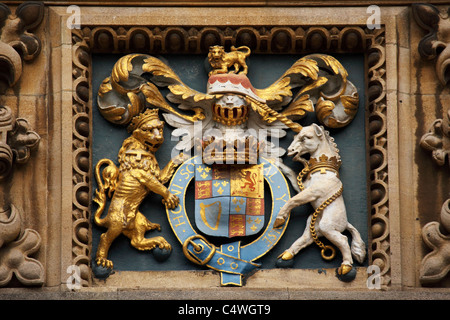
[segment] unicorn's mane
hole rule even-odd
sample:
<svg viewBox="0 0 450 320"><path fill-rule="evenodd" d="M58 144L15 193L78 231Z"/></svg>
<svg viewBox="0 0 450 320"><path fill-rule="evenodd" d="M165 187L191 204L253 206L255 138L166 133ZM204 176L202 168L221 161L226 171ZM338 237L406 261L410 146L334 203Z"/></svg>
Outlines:
<svg viewBox="0 0 450 320"><path fill-rule="evenodd" d="M341 159L339 152L340 152L338 148L336 143L333 141L335 141L333 137L331 137L329 131L325 130L323 126L320 126L321 130L323 131L328 142L332 150L332 152L334 152L336 157L339 162Z"/></svg>

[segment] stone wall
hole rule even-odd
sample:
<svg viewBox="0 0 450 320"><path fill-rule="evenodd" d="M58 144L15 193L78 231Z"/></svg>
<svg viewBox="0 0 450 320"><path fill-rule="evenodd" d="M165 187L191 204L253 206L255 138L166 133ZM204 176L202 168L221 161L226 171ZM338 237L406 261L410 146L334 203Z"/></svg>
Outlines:
<svg viewBox="0 0 450 320"><path fill-rule="evenodd" d="M432 257L448 259L449 231L448 225L449 169L448 164L449 141L448 124L450 97L448 78L448 7L440 4L414 7L408 0L386 4L379 0L380 28L367 29L368 14L366 5L356 6L351 0L339 4L323 1L315 8L292 2L283 6L263 5L252 1L252 7L201 6L203 1L185 7L142 4L138 7L118 7L113 1L101 6L77 2L45 2L41 4L18 5L12 1L0 7L0 83L4 89L0 97L0 105L9 107L14 118L0 122L2 145L16 151L13 157L5 155L5 174L2 181L2 212L0 216L0 298L99 298L116 299L140 296L156 299L191 298L282 299L325 298L413 298L446 299L450 298L449 263L433 261ZM337 53L360 52L366 56L366 103L369 165L368 182L369 188L369 265L377 265L381 271L381 289L370 289L367 285L369 274L366 267L358 268L356 279L350 283L337 282L333 269L274 269L257 271L242 288L221 288L214 271L118 271L106 280L95 279L90 270L92 251L90 204L92 200L91 115L96 92L92 89L91 54L109 53L126 54L135 49L145 51L148 42L157 53L201 53L218 39L227 45L243 43L267 54L304 53L313 49ZM74 11L67 10L69 4L81 5L80 29L68 29L67 23ZM65 285L73 279L72 265L80 267L81 288L72 291ZM14 144L19 126L26 137L26 143ZM13 216L20 220L13 231ZM9 18L10 12L16 12L16 20ZM136 36L135 29L147 37Z"/></svg>

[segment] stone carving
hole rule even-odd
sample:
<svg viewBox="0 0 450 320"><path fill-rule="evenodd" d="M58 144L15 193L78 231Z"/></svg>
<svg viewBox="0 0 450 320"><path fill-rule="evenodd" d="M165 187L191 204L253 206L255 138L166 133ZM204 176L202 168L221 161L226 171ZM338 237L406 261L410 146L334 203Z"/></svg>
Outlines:
<svg viewBox="0 0 450 320"><path fill-rule="evenodd" d="M89 101L90 67L89 53L119 53L123 54L137 52L146 53L150 51L156 54L175 53L207 54L210 46L221 45L248 46L254 53L267 54L309 52L324 51L334 53L358 52L367 54L366 62L368 90L366 95L368 100L368 154L370 161L370 214L371 241L368 251L369 265L373 264L379 266L382 289L388 289L391 283L390 240L390 216L388 190L389 182L387 155L386 96L386 76L385 31L384 26L372 30L357 26L340 27L320 26L303 27L299 26L262 27L244 26L220 27L146 27L140 26L124 27L97 26L93 27L84 26L81 30L72 29L74 51L73 58L73 83L76 90L73 106L73 122L81 124L74 126L74 177L73 218L74 230L81 230L74 233L73 244L74 262L82 268L82 286L90 286L90 237L89 239L91 225L89 221L90 209L88 205L90 190L87 182L91 174L90 167L82 164L88 163L91 156L91 150L88 143L90 136L89 127L90 111L86 102Z"/></svg>
<svg viewBox="0 0 450 320"><path fill-rule="evenodd" d="M225 52L224 47L215 45L209 49L208 60L212 68L206 86L206 94L192 89L181 81L178 75L163 61L147 54L130 54L122 57L115 63L110 76L103 81L99 89L98 100L99 111L105 119L116 124L126 124L145 108L157 107L167 112L164 117L168 124L175 128L173 135L199 130L198 134L187 134L175 147L182 152L200 151L203 156L196 159L195 172L204 172L195 176L196 191L195 202L196 227L205 235L230 238L237 236L249 236L261 230L263 226L264 172L261 157L279 164L284 151L277 145L269 143L266 136L274 133L281 138L287 129L302 133L302 126L294 121L303 118L309 112L315 112L318 120L333 128L343 127L350 123L356 115L359 99L356 87L349 81L347 71L336 58L325 54L311 54L297 60L273 84L263 89L254 88L246 75L248 68L245 59L252 52L247 46L231 47L232 52ZM213 249L207 259L203 260L204 252L200 247L215 247L205 239L194 235L182 241L188 231L184 231L182 237L177 236L187 257L221 271L223 283L240 285L243 273L255 268L254 259L262 255L259 250L249 251L247 259L240 255L240 244L232 242L229 246L236 249L237 258L246 260L245 264L233 262L234 270L223 263L224 258ZM178 108L170 107L157 87L168 87L170 92L166 97L171 102L177 104ZM258 226L250 224L247 228L247 211L251 217L260 216ZM351 270L352 259L345 257L346 270L341 275ZM97 263L109 265L102 253ZM280 164L280 169L290 175L292 170ZM192 116L180 113L177 109L195 112ZM103 250L105 234L101 236L99 251ZM178 203L167 209L170 217ZM175 188L172 180L169 190L180 193ZM183 189L187 180L176 183ZM274 239L279 239L283 231L279 231ZM152 79L148 80L142 74L150 74ZM292 93L293 88L300 88L297 94ZM242 164L249 165L243 168L237 166ZM234 206L230 204L232 197L235 202ZM239 275L234 279L228 274ZM271 249L268 245L264 254ZM288 193L284 191L284 197L288 197ZM219 168L213 164L224 165Z"/></svg>
<svg viewBox="0 0 450 320"><path fill-rule="evenodd" d="M274 226L276 228L284 224L291 210L310 201L316 211L308 217L307 226L302 236L288 249L281 256L280 266L286 265L286 261L291 261L299 251L314 242L321 248L321 255L326 261L335 258L335 250L332 246L324 245L318 238L324 236L334 244L342 253L343 261L337 272L338 277L344 281L353 280L356 275L353 268L352 254L359 263L363 263L366 255L365 244L362 240L358 230L347 221L346 209L342 195L343 185L339 178L339 170L341 162L338 148L333 139L324 128L314 124L302 129L295 137L288 149L288 155L293 156L295 161L302 162L305 166L297 178L301 192L288 200L278 213ZM352 243L350 248L347 237L341 233L346 230L350 231L352 238ZM301 155L310 154L310 160L306 161ZM325 253L330 250L329 256Z"/></svg>
<svg viewBox="0 0 450 320"><path fill-rule="evenodd" d="M41 240L39 234L34 230L28 228L23 229L21 225L21 218L17 209L10 201L9 191L13 168L13 163L24 163L29 160L31 150L36 149L39 143L40 139L39 135L30 129L26 119L15 119L9 107L4 106L0 106L0 132L1 136L0 145L0 183L1 191L0 206L0 286L8 285L14 273L21 283L27 285L39 285L43 284L44 278L44 271L42 263L28 256L34 253L39 249Z"/></svg>
<svg viewBox="0 0 450 320"><path fill-rule="evenodd" d="M450 271L450 198L443 204L440 216L440 223L436 221L427 223L422 229L422 236L423 240L427 246L432 251L425 256L422 260L420 271L420 280L422 284L429 284L436 283L443 279ZM441 232L442 229L445 232Z"/></svg>
<svg viewBox="0 0 450 320"><path fill-rule="evenodd" d="M29 160L31 151L37 148L41 137L35 132L31 130L27 120L20 118L16 119L15 120L10 108L6 106L0 106L0 151L1 149L0 158L0 179L8 177L11 172L13 162L22 164L27 162Z"/></svg>
<svg viewBox="0 0 450 320"><path fill-rule="evenodd" d="M422 237L428 248L433 250L423 258L419 276L422 284L429 284L438 282L446 276L450 270L450 198L443 204L440 216L440 223L436 221L430 222L422 228ZM433 160L439 165L444 166L446 161L450 162L448 159L450 151L450 109L442 119L435 120L428 133L422 136L420 144L423 148L431 152Z"/></svg>
<svg viewBox="0 0 450 320"><path fill-rule="evenodd" d="M11 282L13 274L24 285L42 285L44 281L44 269L41 263L30 256L40 248L41 239L39 234L34 230L22 227L22 219L17 208L11 203L10 190L14 163L23 164L29 160L32 151L38 147L40 136L30 128L27 120L21 118L15 119L10 108L6 106L0 106L0 221L0 286L4 286ZM40 39L28 31L38 27L42 20L45 6L40 2L25 2L18 6L14 15L6 5L0 3L0 95L5 94L6 90L16 84L22 73L22 60L29 61L33 59L39 54L41 48Z"/></svg>
<svg viewBox="0 0 450 320"><path fill-rule="evenodd" d="M387 126L386 115L387 111L386 102L387 98L386 91L386 65L385 33L384 29L374 29L368 45L368 80L368 112L367 116L369 120L369 152L370 176L371 232L372 240L370 246L369 263L380 267L381 288L385 289L389 287L391 281L390 240L390 221L389 198L388 190L389 186L389 174L387 156L388 147L387 142Z"/></svg>
<svg viewBox="0 0 450 320"><path fill-rule="evenodd" d="M423 59L437 61L435 66L437 77L442 85L447 85L450 81L450 24L448 13L444 14L439 11L434 5L428 4L413 4L412 8L414 17L417 24L428 32L419 43L418 50ZM432 251L423 258L419 277L422 284L428 284L437 283L445 277L450 269L450 244L449 199L442 206L440 217L440 223L436 221L426 224L422 229L422 237L424 242ZM435 120L431 126L428 133L424 134L420 141L420 146L425 149L431 152L432 159L440 166L444 166L449 157L450 151L450 110L447 110L443 118ZM441 232L446 231L447 235Z"/></svg>
<svg viewBox="0 0 450 320"><path fill-rule="evenodd" d="M232 45L236 47L245 46L249 47L252 53L294 53L292 54L319 52L364 52L370 41L369 30L359 26L337 27L329 27L313 26L309 27L293 26L261 27L244 26L234 27L217 27L213 26L203 27L157 27L151 28L140 26L114 28L109 26L98 26L93 28L86 27L82 29L86 40L90 45L91 50L101 53L144 53L151 52L155 54L178 53L204 54L208 52L211 46L218 45L227 47Z"/></svg>
<svg viewBox="0 0 450 320"><path fill-rule="evenodd" d="M41 48L41 43L38 37L30 32L40 24L43 18L44 12L44 3L33 1L21 3L17 8L13 16L8 6L0 3L0 67L0 94L4 94L6 89L14 85L20 77L22 72L22 60L29 61L33 60L40 52Z"/></svg>
<svg viewBox="0 0 450 320"><path fill-rule="evenodd" d="M428 31L427 35L423 37L418 46L418 50L420 54L424 59L431 60L436 59L436 64L435 66L438 79L444 85L448 84L450 80L450 26L448 13L444 14L439 11L434 5L422 3L423 4L413 4L412 9L415 20L420 27Z"/></svg>
<svg viewBox="0 0 450 320"><path fill-rule="evenodd" d="M450 151L450 109L443 119L438 119L434 121L429 130L430 131L421 137L420 143L421 147L431 152L432 157L435 162L439 165L444 165L446 161L449 157ZM450 166L450 160L449 163Z"/></svg>
<svg viewBox="0 0 450 320"><path fill-rule="evenodd" d="M90 264L91 262L91 199L90 178L92 173L91 166L91 156L90 149L91 141L90 120L92 116L90 104L90 70L89 47L84 40L80 31L75 28L72 32L72 50L73 84L74 92L72 96L72 100L73 156L73 193L72 197L73 205L72 218L74 231L72 237L73 249L72 247L73 257L72 264L80 268L81 286L89 286L92 280Z"/></svg>
<svg viewBox="0 0 450 320"><path fill-rule="evenodd" d="M44 268L40 262L30 256L39 250L41 242L41 238L38 232L29 228L21 229L21 218L17 209L12 204L9 209L0 213L0 287L7 285L11 281L13 274L23 285L42 285L44 282Z"/></svg>

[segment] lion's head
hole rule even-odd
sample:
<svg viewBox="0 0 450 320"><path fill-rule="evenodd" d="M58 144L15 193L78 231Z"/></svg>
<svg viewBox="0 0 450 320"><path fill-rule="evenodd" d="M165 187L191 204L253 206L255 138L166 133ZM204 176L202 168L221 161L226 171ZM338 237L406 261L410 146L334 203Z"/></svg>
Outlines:
<svg viewBox="0 0 450 320"><path fill-rule="evenodd" d="M163 127L164 123L158 119L153 119L155 120L146 121L136 129L133 132L133 137L137 139L147 147L150 152L156 152L164 141L163 132Z"/></svg>
<svg viewBox="0 0 450 320"><path fill-rule="evenodd" d="M148 109L143 113L138 116L134 117L128 129L132 132L132 136L141 143L151 152L156 152L162 144L164 142L163 131L164 122L159 119L158 114L158 109Z"/></svg>
<svg viewBox="0 0 450 320"><path fill-rule="evenodd" d="M208 58L209 62L213 68L218 67L220 67L220 64L224 61L225 51L223 46L219 46L217 45L210 47L210 49L208 54Z"/></svg>
<svg viewBox="0 0 450 320"><path fill-rule="evenodd" d="M138 168L146 171L150 169L154 171L157 164L150 155L157 151L164 141L163 130L164 122L158 118L157 111L148 109L147 111L134 118L128 129L132 132L131 136L125 139L119 152L120 171L125 171Z"/></svg>

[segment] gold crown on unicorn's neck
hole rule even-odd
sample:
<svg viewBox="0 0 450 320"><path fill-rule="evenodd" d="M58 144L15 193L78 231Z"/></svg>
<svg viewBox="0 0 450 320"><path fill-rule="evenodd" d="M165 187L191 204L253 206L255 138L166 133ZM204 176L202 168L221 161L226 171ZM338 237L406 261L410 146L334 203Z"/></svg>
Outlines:
<svg viewBox="0 0 450 320"><path fill-rule="evenodd" d="M133 117L132 121L128 127L128 131L131 132L140 127L144 122L156 119L160 120L159 119L159 114L158 116L159 109L147 109L145 112L141 113L137 116Z"/></svg>
<svg viewBox="0 0 450 320"><path fill-rule="evenodd" d="M335 171L337 174L339 171L339 169L341 165L341 160L340 160L335 156L328 157L327 155L323 154L319 157L319 159L314 158L310 158L309 162L308 160L309 174L311 174L320 170L322 174L323 173L327 170Z"/></svg>

